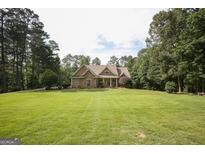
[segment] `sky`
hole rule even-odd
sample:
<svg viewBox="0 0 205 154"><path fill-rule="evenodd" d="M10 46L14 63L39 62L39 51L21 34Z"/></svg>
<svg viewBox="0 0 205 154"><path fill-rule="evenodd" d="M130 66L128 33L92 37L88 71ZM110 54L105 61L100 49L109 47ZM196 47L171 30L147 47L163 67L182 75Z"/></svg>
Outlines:
<svg viewBox="0 0 205 154"><path fill-rule="evenodd" d="M80 54L87 55L92 58L99 57L102 64L106 64L109 59L113 55L117 57L132 55L136 57L139 50L145 47L145 40L148 35L149 26L151 22L154 15L162 9L46 9L40 8L42 9L33 9L35 13L39 14L40 19L44 24L44 30L50 35L50 39L56 41L59 45L60 51L58 53L61 59L68 54L73 54L71 55Z"/></svg>

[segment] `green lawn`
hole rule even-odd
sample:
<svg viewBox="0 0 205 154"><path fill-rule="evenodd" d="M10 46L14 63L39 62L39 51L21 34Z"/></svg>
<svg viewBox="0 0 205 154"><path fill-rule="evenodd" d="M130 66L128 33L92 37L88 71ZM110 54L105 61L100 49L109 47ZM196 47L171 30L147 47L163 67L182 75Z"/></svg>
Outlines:
<svg viewBox="0 0 205 154"><path fill-rule="evenodd" d="M0 138L19 138L22 144L205 144L205 97L201 96L193 96L174 94L169 94L162 92L144 90L126 89L93 89L89 90L74 90L27 92L20 92L4 94L0 94Z"/></svg>

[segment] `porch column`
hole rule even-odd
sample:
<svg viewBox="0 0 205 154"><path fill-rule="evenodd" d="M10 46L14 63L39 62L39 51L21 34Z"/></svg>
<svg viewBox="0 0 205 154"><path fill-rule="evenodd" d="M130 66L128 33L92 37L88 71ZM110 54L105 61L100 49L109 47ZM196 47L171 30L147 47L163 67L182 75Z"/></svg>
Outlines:
<svg viewBox="0 0 205 154"><path fill-rule="evenodd" d="M103 88L105 86L104 84L105 82L103 77L103 79Z"/></svg>
<svg viewBox="0 0 205 154"><path fill-rule="evenodd" d="M98 79L96 77L95 81L95 85L96 83L95 87L98 88Z"/></svg>
<svg viewBox="0 0 205 154"><path fill-rule="evenodd" d="M110 87L112 87L112 78L110 78Z"/></svg>
<svg viewBox="0 0 205 154"><path fill-rule="evenodd" d="M70 86L72 89L72 79L71 77L71 82Z"/></svg>
<svg viewBox="0 0 205 154"><path fill-rule="evenodd" d="M116 87L118 87L118 81L116 77Z"/></svg>

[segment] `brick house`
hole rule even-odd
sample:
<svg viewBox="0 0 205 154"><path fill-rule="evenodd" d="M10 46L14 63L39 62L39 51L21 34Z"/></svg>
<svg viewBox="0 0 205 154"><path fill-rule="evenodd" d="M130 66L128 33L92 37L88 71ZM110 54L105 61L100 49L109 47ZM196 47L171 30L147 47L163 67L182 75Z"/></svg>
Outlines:
<svg viewBox="0 0 205 154"><path fill-rule="evenodd" d="M129 72L127 68L125 67L118 67L114 65L84 65L78 69L73 75L71 79L71 88L89 88L108 87L118 87L120 78L125 78L130 79L131 77Z"/></svg>

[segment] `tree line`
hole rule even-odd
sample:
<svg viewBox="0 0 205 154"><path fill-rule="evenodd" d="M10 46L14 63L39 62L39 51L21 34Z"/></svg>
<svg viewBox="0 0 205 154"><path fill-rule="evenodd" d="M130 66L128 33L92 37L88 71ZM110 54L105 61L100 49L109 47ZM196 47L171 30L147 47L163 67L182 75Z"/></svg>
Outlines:
<svg viewBox="0 0 205 154"><path fill-rule="evenodd" d="M129 86L133 88L138 88L155 90L159 90L171 92L175 91L182 92L190 92L197 93L205 90L205 9L169 9L155 14L149 28L149 36L146 40L146 48L140 50L136 57L130 56L123 56L121 57L111 56L107 64L127 67L131 74L132 78L132 85L129 81ZM0 79L0 89L2 92L18 90L31 89L43 87L45 83L50 86L54 83L59 86L65 85L69 86L71 76L80 66L92 64L97 65L101 65L101 60L97 57L92 60L90 56L84 55L75 55L67 54L61 61L56 51L59 51L58 44L54 41L50 39L48 34L43 29L44 25L39 19L38 15L29 9L0 9L0 29L1 33L0 44L1 58Z"/></svg>
<svg viewBox="0 0 205 154"><path fill-rule="evenodd" d="M146 40L146 48L139 51L137 57L128 56L118 57L114 56L110 57L108 64L113 64L119 66L123 66L128 67L132 77L132 87L137 88L166 91L171 92L189 92L196 93L205 91L205 9L169 9L165 11L160 11L159 13L155 14L149 28L149 36ZM81 65L85 60L78 60L77 56L74 61L74 68ZM87 64L89 64L90 60L87 60Z"/></svg>
<svg viewBox="0 0 205 154"><path fill-rule="evenodd" d="M42 86L39 81L39 77L41 73L48 69L52 70L53 72L58 73L60 69L60 59L56 53L59 49L58 48L58 44L54 41L49 39L48 33L43 30L44 26L42 22L39 20L39 16L29 9L22 9L14 8L8 9L0 9L0 49L1 53L0 58L0 91L3 92L20 90L38 88Z"/></svg>
<svg viewBox="0 0 205 154"><path fill-rule="evenodd" d="M192 92L197 93L205 90L205 9L170 9L166 11L161 11L154 16L150 26L149 32L149 36L146 40L147 47L139 52L134 65L132 69L132 74L135 87L140 88L150 89L157 90L166 90L170 85L174 88L173 91L184 92Z"/></svg>

